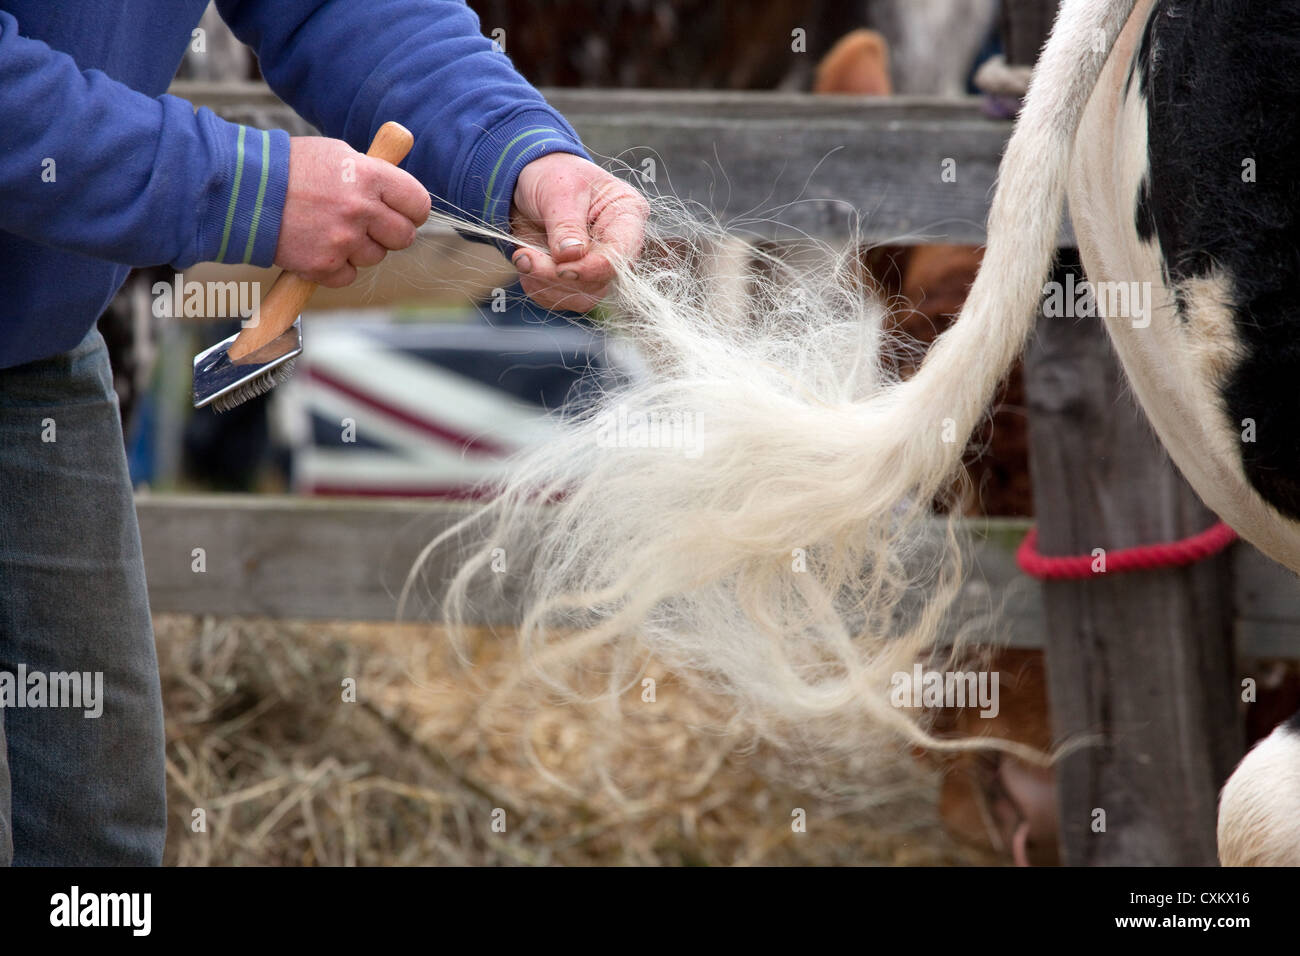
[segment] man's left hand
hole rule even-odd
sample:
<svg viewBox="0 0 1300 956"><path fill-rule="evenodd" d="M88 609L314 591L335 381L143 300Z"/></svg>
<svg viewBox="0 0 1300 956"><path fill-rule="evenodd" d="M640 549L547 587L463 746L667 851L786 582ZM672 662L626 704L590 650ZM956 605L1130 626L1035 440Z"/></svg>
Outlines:
<svg viewBox="0 0 1300 956"><path fill-rule="evenodd" d="M511 260L520 273L523 290L537 303L545 308L587 312L603 298L615 274L614 260L633 259L640 255L649 203L636 189L585 159L568 153L552 153L533 161L522 169L516 184L511 215L512 233L521 240L549 250L549 254L520 247Z"/></svg>

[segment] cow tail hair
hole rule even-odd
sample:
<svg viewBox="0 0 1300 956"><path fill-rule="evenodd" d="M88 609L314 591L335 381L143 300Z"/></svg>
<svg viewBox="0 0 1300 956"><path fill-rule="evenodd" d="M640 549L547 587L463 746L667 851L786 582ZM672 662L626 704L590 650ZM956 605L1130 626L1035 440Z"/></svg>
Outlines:
<svg viewBox="0 0 1300 956"><path fill-rule="evenodd" d="M983 265L959 318L936 342L912 377L889 373L882 307L863 290L852 252L822 257L823 267L749 250L758 263L725 286L692 261L690 249L735 247L735 236L663 200L654 203L646 255L618 265L608 320L646 369L557 423L554 437L518 456L483 507L429 543L400 596L404 612L423 599L455 638L470 635L475 622L516 609L509 622L519 648L520 672L575 700L611 702L609 728L618 726L619 700L639 699L646 666L663 667L727 701L726 711L761 738L790 746L865 749L901 740L937 748L996 746L1033 760L1035 752L1010 742L937 740L906 686L916 662L945 645L946 613L961 585L958 521L934 522L934 502L952 493L967 441L1027 339L1055 249L1074 137L1087 101L1134 0L1068 0L1042 56L1002 164ZM658 422L682 440L678 447L627 438L625 426ZM439 549L452 549L438 563L426 560Z"/></svg>

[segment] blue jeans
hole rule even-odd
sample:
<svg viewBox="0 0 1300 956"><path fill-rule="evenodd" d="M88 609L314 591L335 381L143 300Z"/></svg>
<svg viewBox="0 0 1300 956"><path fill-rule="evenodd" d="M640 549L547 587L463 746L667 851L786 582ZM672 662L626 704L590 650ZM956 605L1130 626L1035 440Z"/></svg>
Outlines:
<svg viewBox="0 0 1300 956"><path fill-rule="evenodd" d="M8 672L9 701L0 693L0 865L159 865L166 828L164 745L160 686L139 534L106 347L95 329L75 349L59 356L0 371L0 683ZM72 685L80 677L82 696L78 701ZM47 689L43 699L35 693L42 682Z"/></svg>

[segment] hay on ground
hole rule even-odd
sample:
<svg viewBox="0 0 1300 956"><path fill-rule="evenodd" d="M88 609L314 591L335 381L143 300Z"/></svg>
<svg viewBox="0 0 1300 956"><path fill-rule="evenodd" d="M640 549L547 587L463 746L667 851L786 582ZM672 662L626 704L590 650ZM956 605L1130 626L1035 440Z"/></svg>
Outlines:
<svg viewBox="0 0 1300 956"><path fill-rule="evenodd" d="M995 862L945 836L935 812L937 777L905 752L870 773L849 763L810 767L717 729L718 702L699 698L651 667L655 699L640 685L625 693L617 745L609 751L608 713L502 690L513 663L513 643L482 635L470 649L471 669L456 664L435 628L408 625L294 622L159 615L156 625L167 720L169 811L167 863L182 865L603 865L868 864L955 865Z"/></svg>

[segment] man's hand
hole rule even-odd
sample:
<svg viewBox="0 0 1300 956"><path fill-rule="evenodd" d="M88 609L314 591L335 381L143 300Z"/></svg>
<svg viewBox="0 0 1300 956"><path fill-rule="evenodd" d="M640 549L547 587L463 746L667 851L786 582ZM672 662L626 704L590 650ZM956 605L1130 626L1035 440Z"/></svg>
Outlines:
<svg viewBox="0 0 1300 956"><path fill-rule="evenodd" d="M594 307L605 294L614 274L613 258L634 259L640 252L648 209L646 199L631 186L579 156L554 152L525 165L517 180L512 211L512 233L520 239L549 250L549 255L521 248L512 256L525 292L542 307L585 312Z"/></svg>
<svg viewBox="0 0 1300 956"><path fill-rule="evenodd" d="M405 249L413 243L417 227L425 222L430 210L430 195L414 177L389 163L360 154L341 140L319 137L292 137L291 141L288 185L275 261L278 266L330 288L345 287L357 278L357 269L377 265L390 250Z"/></svg>

